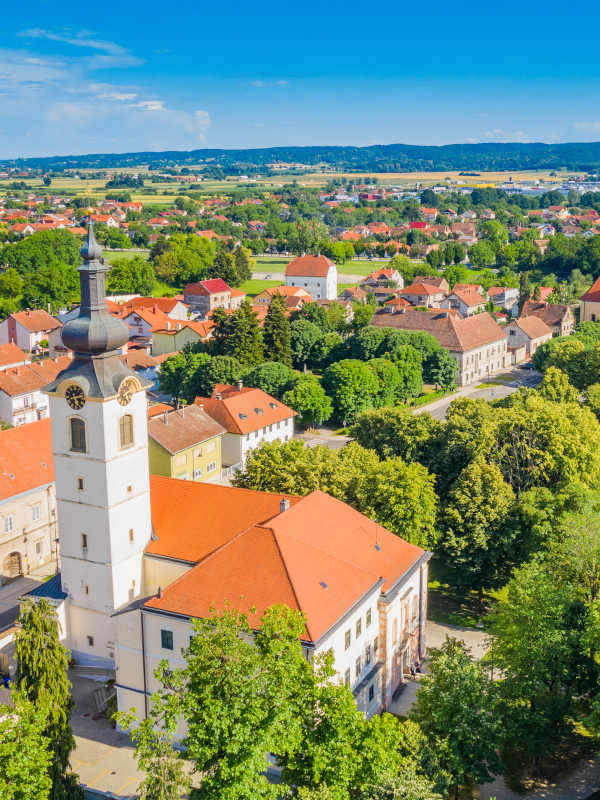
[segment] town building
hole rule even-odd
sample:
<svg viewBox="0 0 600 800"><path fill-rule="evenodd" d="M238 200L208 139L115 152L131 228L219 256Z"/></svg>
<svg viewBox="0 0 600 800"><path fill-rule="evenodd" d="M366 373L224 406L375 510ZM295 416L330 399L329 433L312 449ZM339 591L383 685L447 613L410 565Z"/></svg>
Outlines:
<svg viewBox="0 0 600 800"><path fill-rule="evenodd" d="M166 409L156 412L150 408L148 426L148 445L150 473L183 480L208 481L220 480L221 474L221 441L226 429L213 419L197 404L170 410Z"/></svg>
<svg viewBox="0 0 600 800"><path fill-rule="evenodd" d="M593 322L600 321L600 276L587 291L581 296L580 311L580 322L592 321Z"/></svg>
<svg viewBox="0 0 600 800"><path fill-rule="evenodd" d="M243 382L239 381L236 386L217 384L210 398L196 398L195 403L201 404L204 411L226 429L222 444L223 466L231 468L243 468L249 453L264 443L277 440L287 441L293 438L296 412L260 389L243 386Z"/></svg>
<svg viewBox="0 0 600 800"><path fill-rule="evenodd" d="M31 359L14 343L0 344L0 371L25 365L31 363Z"/></svg>
<svg viewBox="0 0 600 800"><path fill-rule="evenodd" d="M536 316L543 320L547 326L551 328L554 336L563 336L571 334L575 327L575 319L571 308L565 304L551 304L547 302L542 302L531 300L524 303L521 313L521 317L532 316Z"/></svg>
<svg viewBox="0 0 600 800"><path fill-rule="evenodd" d="M455 287L449 295L440 302L440 307L444 308L457 310L464 317L470 316L474 314L481 313L485 308L486 299L480 293L473 288L468 288L464 289Z"/></svg>
<svg viewBox="0 0 600 800"><path fill-rule="evenodd" d="M47 398L43 392L43 387L70 363L70 354L60 357L27 363L21 366L7 368L0 371L0 420L15 427L42 419L48 416L49 406Z"/></svg>
<svg viewBox="0 0 600 800"><path fill-rule="evenodd" d="M0 584L57 559L58 536L50 420L46 419L26 426L0 431Z"/></svg>
<svg viewBox="0 0 600 800"><path fill-rule="evenodd" d="M22 350L26 352L36 352L51 343L52 333L60 333L61 323L44 310L27 310L10 314L5 320L0 323L0 344L13 343Z"/></svg>
<svg viewBox="0 0 600 800"><path fill-rule="evenodd" d="M216 308L221 308L230 309L232 289L221 278L216 278L188 284L184 289L184 301L190 308L191 312L206 317Z"/></svg>
<svg viewBox="0 0 600 800"><path fill-rule="evenodd" d="M507 349L507 335L489 313L485 312L464 318L449 310L422 310L400 308L396 311L385 308L375 312L369 324L378 327L391 327L403 330L425 331L431 334L458 362L457 386L469 385L511 366L511 356Z"/></svg>
<svg viewBox="0 0 600 800"><path fill-rule="evenodd" d="M179 352L188 344L193 344L206 341L210 338L214 325L212 321L188 320L184 322L166 322L164 328L154 329L152 333L152 356L158 356Z"/></svg>
<svg viewBox="0 0 600 800"><path fill-rule="evenodd" d="M282 602L306 614L306 634L301 641L308 659L331 650L340 681L348 683L360 708L368 715L387 708L414 660L424 658L429 553L406 542L342 502L317 491L301 498L148 475L147 398L141 381L122 363L118 352L129 336L124 322L109 315L104 302L105 266L90 224L81 267L82 315L63 328L64 343L75 352L72 363L46 388L50 401L62 572L30 593L31 598L47 597L57 608L65 643L76 663L92 666L115 679L119 711L135 706L140 717L146 714L155 685L154 666L165 657L172 665L181 664L181 652L189 642L192 620L231 604L256 621L268 606ZM217 387L222 400L241 422L248 411L269 427L277 427L277 400L241 387ZM286 427L286 438L293 434L293 422Z"/></svg>
<svg viewBox="0 0 600 800"><path fill-rule="evenodd" d="M274 296L278 295L282 297L286 303L286 307L301 307L304 302L311 302L313 298L309 291L297 286L293 286L281 285L280 286L270 287L264 290L254 298L254 304L259 305L270 305Z"/></svg>
<svg viewBox="0 0 600 800"><path fill-rule="evenodd" d="M539 346L553 337L552 329L540 318L531 314L531 316L521 317L510 322L505 329L508 335L508 344L511 348L525 347L527 357L531 359Z"/></svg>
<svg viewBox="0 0 600 800"><path fill-rule="evenodd" d="M395 268L382 268L373 272L360 281L360 288L366 290L367 288L386 287L398 288L402 289L404 286L404 281L402 276Z"/></svg>
<svg viewBox="0 0 600 800"><path fill-rule="evenodd" d="M446 296L446 292L440 287L423 282L424 283L414 283L402 289L398 294L415 306L423 306L429 308L439 308L442 301Z"/></svg>
<svg viewBox="0 0 600 800"><path fill-rule="evenodd" d="M519 289L511 287L503 287L493 286L488 289L488 296L495 306L498 306L505 311L515 317L518 316L519 296Z"/></svg>
<svg viewBox="0 0 600 800"><path fill-rule="evenodd" d="M286 266L286 285L305 288L314 300L326 299L331 301L337 297L337 267L332 261L323 255L303 255L295 258Z"/></svg>

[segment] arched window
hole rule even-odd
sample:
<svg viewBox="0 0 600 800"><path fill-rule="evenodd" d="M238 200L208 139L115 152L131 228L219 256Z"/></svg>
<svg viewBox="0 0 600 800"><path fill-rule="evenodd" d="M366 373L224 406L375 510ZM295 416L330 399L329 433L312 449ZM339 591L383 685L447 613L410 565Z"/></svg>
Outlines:
<svg viewBox="0 0 600 800"><path fill-rule="evenodd" d="M123 448L133 445L133 415L127 414L121 417L119 422L120 428L120 447Z"/></svg>
<svg viewBox="0 0 600 800"><path fill-rule="evenodd" d="M71 444L71 451L85 453L86 451L86 437L85 422L81 419L73 416L70 420Z"/></svg>

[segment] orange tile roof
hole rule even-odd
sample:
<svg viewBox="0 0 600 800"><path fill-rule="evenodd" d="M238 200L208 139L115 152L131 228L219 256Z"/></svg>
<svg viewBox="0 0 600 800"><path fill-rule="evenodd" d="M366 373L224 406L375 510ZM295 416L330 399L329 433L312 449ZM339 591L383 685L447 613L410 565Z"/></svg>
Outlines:
<svg viewBox="0 0 600 800"><path fill-rule="evenodd" d="M443 289L440 287L425 283L415 283L405 287L401 290L403 294L428 295L435 295L443 293Z"/></svg>
<svg viewBox="0 0 600 800"><path fill-rule="evenodd" d="M43 310L29 310L31 311L16 312L10 315L14 319L18 322L30 332L50 331L62 327L62 324L56 319Z"/></svg>
<svg viewBox="0 0 600 800"><path fill-rule="evenodd" d="M174 410L174 406L166 403L157 403L148 407L148 420L156 416L165 412L170 412Z"/></svg>
<svg viewBox="0 0 600 800"><path fill-rule="evenodd" d="M552 335L552 330L541 318L534 315L521 317L513 322L531 339L535 339Z"/></svg>
<svg viewBox="0 0 600 800"><path fill-rule="evenodd" d="M305 255L297 257L287 264L285 275L291 276L327 277L330 267L335 266L333 262L323 255L314 256L312 255Z"/></svg>
<svg viewBox="0 0 600 800"><path fill-rule="evenodd" d="M148 424L148 435L169 452L173 454L225 433L225 429L197 405L192 405L178 410L172 410L161 416L154 414Z"/></svg>
<svg viewBox="0 0 600 800"><path fill-rule="evenodd" d="M469 308L485 304L485 299L475 288L459 289L454 288L451 294L455 296Z"/></svg>
<svg viewBox="0 0 600 800"><path fill-rule="evenodd" d="M383 309L374 312L370 324L376 327L392 327L400 329L426 331L435 337L441 346L451 351L466 352L482 346L506 340L507 336L489 313L485 312L462 318L448 310L438 310L420 311L413 309L408 309L392 314Z"/></svg>
<svg viewBox="0 0 600 800"><path fill-rule="evenodd" d="M10 396L17 396L42 389L56 378L58 374L70 364L72 355L66 355L53 359L46 359L21 366L10 368L0 372L0 390Z"/></svg>
<svg viewBox="0 0 600 800"><path fill-rule="evenodd" d="M42 420L20 426L0 432L0 500L4 500L37 487L54 482L54 471L50 420L47 418Z"/></svg>
<svg viewBox="0 0 600 800"><path fill-rule="evenodd" d="M164 329L167 323L171 321L169 317L163 312L157 308L156 310L145 307L141 307L134 310L127 314L123 317L126 322L132 315L136 315L146 322L151 328L151 332ZM133 320L128 324L136 324Z"/></svg>
<svg viewBox="0 0 600 800"><path fill-rule="evenodd" d="M152 476L153 525L159 539L150 543L147 552L152 553L161 541L160 529L173 531L162 537L179 541L182 530L187 533L189 548L178 546L176 552L186 552L185 556L172 556L198 564L164 590L161 598L152 598L145 607L195 617L209 616L211 606L221 610L226 603L250 615L251 623L256 623L266 608L276 603L284 603L306 614L306 637L315 643L367 592L381 586L385 590L391 588L424 554L423 550L402 540L347 505L319 491L302 498L290 498L290 508L282 511L279 506L281 496L197 483L193 484L162 478L158 487ZM154 494L163 495L169 509L160 520L154 518Z"/></svg>
<svg viewBox="0 0 600 800"><path fill-rule="evenodd" d="M297 415L296 412L258 388L243 387L241 391L236 387L227 385L217 385L211 398L196 398L194 402L198 404L202 404L206 412L221 424L227 431L237 434L245 434L284 420ZM217 394L221 395L221 399L216 398Z"/></svg>
<svg viewBox="0 0 600 800"><path fill-rule="evenodd" d="M30 359L15 343L11 342L9 343L0 345L0 369L13 364L22 364L29 363Z"/></svg>
<svg viewBox="0 0 600 800"><path fill-rule="evenodd" d="M590 288L590 289L585 292L580 299L583 301L596 302L600 302L600 277L596 279L596 280Z"/></svg>

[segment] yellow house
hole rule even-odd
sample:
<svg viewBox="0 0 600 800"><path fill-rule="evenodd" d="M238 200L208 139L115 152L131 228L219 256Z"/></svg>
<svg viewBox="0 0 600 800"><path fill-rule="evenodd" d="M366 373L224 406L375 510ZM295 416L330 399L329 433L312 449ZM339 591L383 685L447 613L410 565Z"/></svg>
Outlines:
<svg viewBox="0 0 600 800"><path fill-rule="evenodd" d="M221 454L221 440L226 430L198 406L192 405L177 410L167 407L163 410L151 416L148 423L150 473L178 479L211 482L219 480L221 476L222 459Z"/></svg>
<svg viewBox="0 0 600 800"><path fill-rule="evenodd" d="M179 352L188 343L194 344L200 341L206 341L210 336L213 325L212 321L180 321L174 320L166 323L166 328L152 330L152 355L157 356Z"/></svg>

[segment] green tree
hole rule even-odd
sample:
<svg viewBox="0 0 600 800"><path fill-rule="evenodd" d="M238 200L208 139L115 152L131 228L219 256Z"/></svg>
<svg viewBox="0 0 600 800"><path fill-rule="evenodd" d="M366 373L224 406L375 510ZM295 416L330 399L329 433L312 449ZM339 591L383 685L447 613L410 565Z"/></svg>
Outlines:
<svg viewBox="0 0 600 800"><path fill-rule="evenodd" d="M173 746L173 738L177 725L177 716L174 712L173 704L158 701L152 703L149 716L136 726L136 716L135 709L115 715L122 729L130 730L135 746L135 753L139 768L144 771L145 776L138 788L137 793L138 800L178 800L190 789L190 778L186 772L183 759Z"/></svg>
<svg viewBox="0 0 600 800"><path fill-rule="evenodd" d="M53 262L46 266L42 266L28 276L23 289L23 302L25 306L32 308L44 308L49 305L54 313L79 297L79 278L76 269L71 265L61 262Z"/></svg>
<svg viewBox="0 0 600 800"><path fill-rule="evenodd" d="M107 291L111 294L132 294L151 295L155 284L154 271L150 263L138 255L130 259L124 258L114 260L107 277Z"/></svg>
<svg viewBox="0 0 600 800"><path fill-rule="evenodd" d="M48 800L52 786L52 780L49 774L52 758L46 733L47 719L49 712L48 705L41 696L35 704L24 694L14 689L11 697L12 705L0 705L0 797L10 800Z"/></svg>
<svg viewBox="0 0 600 800"><path fill-rule="evenodd" d="M447 637L443 647L429 651L429 674L423 677L411 717L419 723L444 768L452 777L455 798L458 798L460 785L472 781L479 783L490 781L499 768L498 750L502 723L496 711L496 702L494 686L482 667L473 660L462 642Z"/></svg>
<svg viewBox="0 0 600 800"><path fill-rule="evenodd" d="M514 564L516 530L507 523L515 498L512 488L504 480L499 468L493 464L489 464L483 456L478 456L461 472L450 492L444 510L441 536L438 542L438 550L447 566L452 584L462 589L478 591L480 612L483 613L483 590L498 587L506 581Z"/></svg>
<svg viewBox="0 0 600 800"><path fill-rule="evenodd" d="M556 367L549 367L546 372L538 390L545 399L555 402L561 402L576 403L579 401L578 392L570 383L567 375Z"/></svg>
<svg viewBox="0 0 600 800"><path fill-rule="evenodd" d="M323 375L322 384L326 392L332 400L335 416L344 424L352 422L360 412L372 406L379 390L379 383L377 377L369 367L361 361L350 359L346 359L329 366Z"/></svg>
<svg viewBox="0 0 600 800"><path fill-rule="evenodd" d="M193 402L196 396L206 396L206 390L210 384L208 369L212 359L208 353L195 353L181 352L165 360L161 366L159 377L159 386L160 390L174 398L184 399L188 402Z"/></svg>
<svg viewBox="0 0 600 800"><path fill-rule="evenodd" d="M231 287L236 287L242 282L237 272L236 265L236 261L232 253L224 248L222 248L217 251L212 265L209 270L211 278L221 278L225 283Z"/></svg>
<svg viewBox="0 0 600 800"><path fill-rule="evenodd" d="M384 358L375 358L368 361L367 364L377 378L378 384L378 389L373 399L373 403L375 407L389 406L394 405L400 394L401 384L401 378L399 370L395 363Z"/></svg>
<svg viewBox="0 0 600 800"><path fill-rule="evenodd" d="M397 400L405 402L420 395L423 389L423 380L422 357L418 350L410 344L401 344L395 343L388 352L387 356L397 369L399 378L397 389L395 393Z"/></svg>
<svg viewBox="0 0 600 800"><path fill-rule="evenodd" d="M519 277L519 317L521 314L524 306L527 301L531 299L532 293L532 289L528 274L526 272L522 272Z"/></svg>
<svg viewBox="0 0 600 800"><path fill-rule="evenodd" d="M267 361L258 365L244 375L244 381L247 386L259 388L278 399L282 399L284 394L291 389L299 378L299 374L290 367L284 365L277 362Z"/></svg>
<svg viewBox="0 0 600 800"><path fill-rule="evenodd" d="M436 538L436 523L438 503L434 487L434 480L425 467L417 463L406 464L399 456L382 462L365 471L356 488L357 506L360 511L380 523L389 530L416 545L426 548L432 547Z"/></svg>
<svg viewBox="0 0 600 800"><path fill-rule="evenodd" d="M437 386L444 391L453 391L456 387L456 379L458 371L458 362L452 357L448 351L444 349L440 349L430 355L424 365L424 375L427 381Z"/></svg>
<svg viewBox="0 0 600 800"><path fill-rule="evenodd" d="M256 266L256 262L251 256L251 251L243 246L239 246L234 250L235 266L240 283L244 282L251 279Z"/></svg>
<svg viewBox="0 0 600 800"><path fill-rule="evenodd" d="M0 275L0 296L7 298L16 298L22 294L24 283L18 271L14 267L10 267Z"/></svg>
<svg viewBox="0 0 600 800"><path fill-rule="evenodd" d="M328 420L332 413L333 407L331 402L317 378L311 375L303 375L298 378L293 387L283 395L283 403L298 412L300 423L305 427L312 425L319 425Z"/></svg>
<svg viewBox="0 0 600 800"><path fill-rule="evenodd" d="M277 293L272 299L267 312L263 327L264 356L269 360L292 366L292 356L290 326L286 313L285 299Z"/></svg>
<svg viewBox="0 0 600 800"><path fill-rule="evenodd" d="M310 361L311 353L315 344L322 338L323 334L322 330L314 323L306 319L300 318L293 321L290 326L291 344L292 357L294 366L301 369L306 364Z"/></svg>
<svg viewBox="0 0 600 800"><path fill-rule="evenodd" d="M74 705L70 692L71 686L68 676L69 654L59 640L59 624L55 609L45 599L38 602L27 601L22 604L19 619L20 628L15 637L15 652L17 663L15 683L33 704L48 702L48 713L45 734L48 738L51 757L49 772L52 785L49 800L84 800L84 794L74 774L69 771L70 756L75 744L71 728L71 713Z"/></svg>
<svg viewBox="0 0 600 800"><path fill-rule="evenodd" d="M427 413L416 415L406 408L396 407L367 410L358 415L350 430L350 434L362 447L375 450L381 459L399 456L406 462L419 462L427 466L432 463L438 450L443 424Z"/></svg>
<svg viewBox="0 0 600 800"><path fill-rule="evenodd" d="M600 421L600 383L595 383L588 387L585 392L585 404Z"/></svg>
<svg viewBox="0 0 600 800"><path fill-rule="evenodd" d="M213 313L213 320L215 324L211 343L214 354L233 356L248 368L253 367L263 361L263 340L256 313L252 309L250 301L246 299L233 314L229 314L223 309L216 309Z"/></svg>

